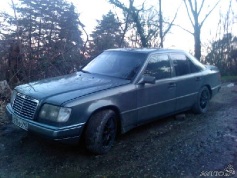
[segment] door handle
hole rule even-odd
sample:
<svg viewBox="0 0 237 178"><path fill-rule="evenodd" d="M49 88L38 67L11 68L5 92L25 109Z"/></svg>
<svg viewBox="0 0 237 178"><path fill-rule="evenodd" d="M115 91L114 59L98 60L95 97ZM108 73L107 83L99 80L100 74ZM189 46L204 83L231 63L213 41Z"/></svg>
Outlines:
<svg viewBox="0 0 237 178"><path fill-rule="evenodd" d="M200 81L201 79L201 77L196 77L196 81Z"/></svg>
<svg viewBox="0 0 237 178"><path fill-rule="evenodd" d="M171 88L176 87L176 83L169 83L169 88Z"/></svg>

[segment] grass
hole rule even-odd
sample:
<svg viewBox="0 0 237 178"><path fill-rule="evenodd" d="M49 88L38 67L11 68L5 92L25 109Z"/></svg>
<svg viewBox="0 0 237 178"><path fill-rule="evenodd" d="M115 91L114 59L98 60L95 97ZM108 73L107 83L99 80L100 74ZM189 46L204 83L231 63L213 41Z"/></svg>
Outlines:
<svg viewBox="0 0 237 178"><path fill-rule="evenodd" d="M222 82L237 82L237 76L222 76L221 78Z"/></svg>

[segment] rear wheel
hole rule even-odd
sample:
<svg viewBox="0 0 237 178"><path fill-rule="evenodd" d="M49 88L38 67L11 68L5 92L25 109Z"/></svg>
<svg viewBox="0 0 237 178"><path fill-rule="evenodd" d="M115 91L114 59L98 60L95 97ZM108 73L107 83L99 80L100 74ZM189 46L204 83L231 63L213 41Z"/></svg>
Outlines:
<svg viewBox="0 0 237 178"><path fill-rule="evenodd" d="M116 115L114 111L110 110L104 110L96 113L92 115L88 123L85 134L85 141L87 149L91 152L95 154L104 154L108 152L111 148L115 140L117 129Z"/></svg>
<svg viewBox="0 0 237 178"><path fill-rule="evenodd" d="M209 89L205 86L201 88L198 94L197 100L193 108L193 112L197 114L199 114L207 112L209 105L210 97L211 97Z"/></svg>

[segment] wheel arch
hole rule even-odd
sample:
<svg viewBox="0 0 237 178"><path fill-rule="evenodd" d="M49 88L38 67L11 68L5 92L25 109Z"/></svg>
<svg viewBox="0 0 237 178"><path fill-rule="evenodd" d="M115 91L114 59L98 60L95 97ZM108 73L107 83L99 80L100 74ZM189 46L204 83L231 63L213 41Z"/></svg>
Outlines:
<svg viewBox="0 0 237 178"><path fill-rule="evenodd" d="M206 86L208 89L210 93L210 100L212 97L212 90L210 85L207 84L202 87Z"/></svg>
<svg viewBox="0 0 237 178"><path fill-rule="evenodd" d="M93 115L98 112L105 110L110 110L114 111L117 117L116 118L117 128L118 126L117 130L119 135L121 132L122 127L121 120L121 116L120 111L118 107L114 105L106 105L96 108L91 112L90 111L89 119L87 121L85 126L87 126L88 122L92 116Z"/></svg>

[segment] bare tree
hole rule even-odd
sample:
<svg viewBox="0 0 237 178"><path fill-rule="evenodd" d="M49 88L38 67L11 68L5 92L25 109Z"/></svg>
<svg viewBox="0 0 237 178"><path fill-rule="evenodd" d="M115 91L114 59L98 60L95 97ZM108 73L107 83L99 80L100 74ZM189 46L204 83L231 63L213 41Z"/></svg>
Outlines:
<svg viewBox="0 0 237 178"><path fill-rule="evenodd" d="M162 1L160 0L158 2L158 6L150 7L145 7L145 1L140 7L136 7L134 3L136 1L132 0L128 0L128 5L123 4L120 0L108 0L109 2L119 8L123 11L125 17L124 36L127 31L129 31L129 26L131 27L132 31L130 34L130 39L133 45L135 41L135 47L140 42L139 46L144 47L155 47L159 46L159 47L163 48L164 44L164 41L165 37L170 30L173 25L178 13L179 7L176 12L174 16L171 21L166 22L162 12Z"/></svg>
<svg viewBox="0 0 237 178"><path fill-rule="evenodd" d="M129 5L128 7L126 6L118 0L109 0L109 2L122 10L127 14L127 18L131 18L134 23L136 27L137 32L139 35L141 42L142 47L148 47L148 40L149 34L146 35L145 32L145 27L142 22L141 19L141 15L139 15L145 11L144 4L144 2L140 9L136 8L134 4L134 0L129 0Z"/></svg>
<svg viewBox="0 0 237 178"><path fill-rule="evenodd" d="M128 14L124 14L124 18L125 17L123 25L122 26L122 22L120 26L122 33L122 35L121 40L119 45L120 49L122 47L124 47L125 41L125 36L129 28L130 18L130 13L126 13ZM118 16L116 13L117 19L119 21L120 21ZM124 28L123 26L124 24Z"/></svg>
<svg viewBox="0 0 237 178"><path fill-rule="evenodd" d="M167 34L170 30L171 28L174 24L174 22L177 16L180 6L177 9L173 18L170 22L166 22L164 19L162 9L162 0L159 0L159 21L160 35L159 33L160 41L160 47L163 48L164 46L164 39ZM167 24L168 24L168 25L164 31L164 23Z"/></svg>
<svg viewBox="0 0 237 178"><path fill-rule="evenodd" d="M201 29L203 25L206 20L216 7L219 3L222 0L217 0L217 1L212 7L206 14L202 20L200 20L201 13L203 9L205 1L206 2L208 1L204 0L200 1L196 0L183 0L185 5L188 16L191 23L193 27L193 32L189 32L191 31L184 29L188 32L194 36L194 43L195 41L194 49L195 57L200 60L201 56L201 37L200 39L201 33ZM201 2L200 6L198 8L198 2Z"/></svg>

